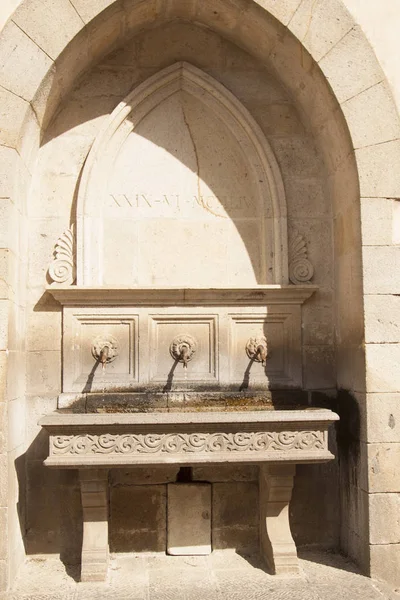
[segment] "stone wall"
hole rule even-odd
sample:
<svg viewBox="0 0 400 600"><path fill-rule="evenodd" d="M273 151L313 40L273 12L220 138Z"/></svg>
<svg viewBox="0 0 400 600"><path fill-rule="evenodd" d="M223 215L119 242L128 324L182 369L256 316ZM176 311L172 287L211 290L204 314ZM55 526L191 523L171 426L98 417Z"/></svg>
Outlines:
<svg viewBox="0 0 400 600"><path fill-rule="evenodd" d="M397 285L398 215L396 198L400 198L398 158L399 122L389 83L398 99L397 33L400 16L390 0L360 2L352 0L311 3L307 0L277 3L273 0L229 3L215 0L212 13L208 4L166 2L163 17L183 16L207 24L264 59L296 100L298 113L311 116L313 134L329 173L328 180L335 227L336 337L338 351L338 386L353 392L351 396L344 394L339 402L344 429L340 432L342 459L342 546L372 573L398 584L400 536L391 516L396 509L399 489L397 477L385 477L396 463L399 442L397 364L398 340L395 327ZM59 308L42 305L42 282L54 240L61 232L52 218L59 219L59 226L69 225L70 193L61 213L54 215L51 196L60 192L49 184L48 201L51 218L32 212L32 242L29 257L34 272L28 295L30 308L26 309L27 251L28 231L25 220L31 201L35 202L37 181L27 204L27 191L44 131L77 75L115 46L138 26L150 26L158 15L157 2L131 3L57 0L56 14L46 2L39 19L30 2L26 0L2 32L0 51L5 60L1 63L0 82L1 163L4 167L1 180L2 227L2 333L2 429L5 433L0 465L1 481L8 481L9 497L1 497L1 520L9 535L0 549L1 586L5 589L25 555L21 537L25 532L24 505L24 460L41 460L44 442L36 425L37 416L54 408L59 386L59 341L56 334L50 341L41 335L44 327L59 332ZM88 109L93 138L97 130L96 122L115 105L106 106L94 116L89 102L81 100L76 103L77 112ZM80 168L79 159L73 168L68 160L65 183L74 194L76 174ZM24 411L25 345L16 338L27 341L29 396ZM3 24L19 2L8 0L1 3L0 19ZM29 337L25 336L24 321L34 311L38 320L30 325ZM363 317L366 324L367 378L365 382ZM340 106L326 94L327 79ZM275 23L260 10L260 5L280 21ZM88 138L72 141L82 145L84 157ZM328 356L330 345L324 342L322 355ZM362 266L360 258L361 242L364 246ZM32 464L28 480L33 487ZM350 132L353 148L346 141ZM295 42L290 31L303 43ZM55 172L64 172L62 163ZM53 486L43 486L46 494ZM357 165L360 190L355 174ZM109 5L109 13L100 14ZM344 8L349 7L355 19Z"/></svg>

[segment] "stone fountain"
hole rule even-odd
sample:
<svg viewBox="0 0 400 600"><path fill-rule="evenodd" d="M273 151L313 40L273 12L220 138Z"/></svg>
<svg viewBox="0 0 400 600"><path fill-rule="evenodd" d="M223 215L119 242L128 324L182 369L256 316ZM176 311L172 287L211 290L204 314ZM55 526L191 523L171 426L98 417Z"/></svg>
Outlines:
<svg viewBox="0 0 400 600"><path fill-rule="evenodd" d="M59 239L49 271L49 292L63 307L62 391L58 400L58 411L43 418L40 423L50 433L48 467L79 469L84 523L82 558L82 581L105 580L108 563L108 469L129 466L191 465L217 463L259 464L260 521L262 553L272 573L298 572L296 548L289 527L289 509L296 464L327 461L334 458L328 448L328 426L338 418L332 411L296 404L296 391L302 390L302 307L319 289L311 283L313 272L305 239L295 231L288 232L284 189L276 160L262 131L244 106L214 78L187 63L175 63L141 84L115 109L94 143L84 166L79 189L75 223ZM177 540L171 524L169 553L179 553L177 546L197 546L192 542ZM209 535L197 545L211 551ZM210 521L207 509L198 518ZM187 531L183 509L181 531ZM201 491L193 488L194 500Z"/></svg>

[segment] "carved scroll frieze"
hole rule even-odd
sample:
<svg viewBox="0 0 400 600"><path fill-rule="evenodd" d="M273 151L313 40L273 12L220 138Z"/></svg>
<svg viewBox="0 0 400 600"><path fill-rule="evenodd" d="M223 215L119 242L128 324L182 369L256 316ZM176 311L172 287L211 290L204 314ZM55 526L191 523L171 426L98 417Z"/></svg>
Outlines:
<svg viewBox="0 0 400 600"><path fill-rule="evenodd" d="M252 453L274 451L278 452L296 450L311 451L325 450L327 446L326 436L323 431L296 431L264 432L244 432L228 433L224 432L202 433L135 434L65 435L51 437L51 455L110 455L170 454L189 453L193 454L244 453Z"/></svg>
<svg viewBox="0 0 400 600"><path fill-rule="evenodd" d="M314 268L308 257L308 251L306 242L303 236L296 230L292 232L289 244L289 278L292 283L296 285L299 285L310 282L314 273Z"/></svg>
<svg viewBox="0 0 400 600"><path fill-rule="evenodd" d="M65 230L56 243L54 253L54 258L49 267L49 275L53 283L72 285L75 281L75 240L74 227L72 224L69 229Z"/></svg>

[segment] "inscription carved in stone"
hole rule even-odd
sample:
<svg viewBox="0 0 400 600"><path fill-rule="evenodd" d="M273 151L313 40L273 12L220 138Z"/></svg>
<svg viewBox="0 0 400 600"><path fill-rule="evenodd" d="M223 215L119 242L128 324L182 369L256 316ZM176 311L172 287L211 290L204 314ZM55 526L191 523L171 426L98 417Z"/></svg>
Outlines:
<svg viewBox="0 0 400 600"><path fill-rule="evenodd" d="M269 432L265 432L209 433L197 433L187 434L183 433L157 434L130 434L72 435L56 436L51 438L51 455L127 454L131 455L142 454L212 453L231 452L246 452L250 453L270 451L308 450L326 450L326 439L323 431L293 431Z"/></svg>
<svg viewBox="0 0 400 600"><path fill-rule="evenodd" d="M296 285L307 283L312 279L314 272L313 266L308 258L308 251L306 242L303 236L297 231L293 231L289 245L289 278L292 283Z"/></svg>
<svg viewBox="0 0 400 600"><path fill-rule="evenodd" d="M75 261L74 257L75 247L75 242L74 227L72 224L69 229L65 230L56 243L54 253L54 258L48 269L50 278L52 279L54 283L63 283L71 285L75 282Z"/></svg>

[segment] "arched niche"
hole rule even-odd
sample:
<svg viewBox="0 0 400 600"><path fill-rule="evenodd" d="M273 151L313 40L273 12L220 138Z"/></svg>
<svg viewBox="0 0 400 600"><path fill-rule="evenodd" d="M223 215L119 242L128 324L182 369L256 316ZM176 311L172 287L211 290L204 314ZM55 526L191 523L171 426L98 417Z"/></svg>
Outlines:
<svg viewBox="0 0 400 600"><path fill-rule="evenodd" d="M154 75L137 87L112 113L94 142L83 170L77 206L77 285L153 285L200 286L272 284L288 284L287 221L285 197L280 172L272 151L261 130L246 108L223 86L206 73L185 62L178 62Z"/></svg>

